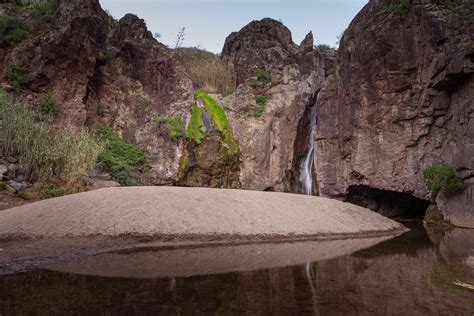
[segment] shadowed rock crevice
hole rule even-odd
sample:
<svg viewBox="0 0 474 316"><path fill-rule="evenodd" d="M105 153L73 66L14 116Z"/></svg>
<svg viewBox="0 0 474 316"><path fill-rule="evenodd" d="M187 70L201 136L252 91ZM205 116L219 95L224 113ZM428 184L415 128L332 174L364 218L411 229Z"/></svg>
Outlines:
<svg viewBox="0 0 474 316"><path fill-rule="evenodd" d="M298 193L304 193L301 179L303 171L302 167L310 149L309 146L310 141L315 141L309 139L312 135L312 128L316 128L311 123L311 117L315 110L317 93L312 97L307 105L303 114L299 121L297 128L297 132L293 148L293 155L294 159L292 165L292 169L287 172L287 181L288 185L287 192ZM315 174L315 168L313 163L311 170L313 182L313 186L312 195L318 195L319 191Z"/></svg>
<svg viewBox="0 0 474 316"><path fill-rule="evenodd" d="M415 197L409 193L404 193L377 189L362 185L355 185L348 188L347 194L345 200L347 202L368 208L387 217L399 217L406 218L423 219L430 202Z"/></svg>

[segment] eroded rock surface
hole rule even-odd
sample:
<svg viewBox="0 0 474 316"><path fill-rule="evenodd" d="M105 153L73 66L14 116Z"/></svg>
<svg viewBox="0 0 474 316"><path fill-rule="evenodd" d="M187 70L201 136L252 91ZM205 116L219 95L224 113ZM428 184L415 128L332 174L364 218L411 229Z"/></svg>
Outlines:
<svg viewBox="0 0 474 316"><path fill-rule="evenodd" d="M290 31L279 22L271 19L264 19L260 21L254 21L238 32L231 34L226 40L222 53L222 57L234 71L239 85L235 93L221 101L231 114L230 119L241 149L241 186L246 189L295 192L300 192L299 175L300 165L307 149L309 134L309 108L314 106L318 92L330 69L330 57L313 47L313 37L311 32L299 46L293 43ZM257 98L266 98L262 105L258 105Z"/></svg>
<svg viewBox="0 0 474 316"><path fill-rule="evenodd" d="M18 17L31 28L31 34L21 42L2 46L0 50L0 72L5 74L12 65L18 65L26 78L20 90L16 92L5 82L4 86L32 105L40 106L42 93L51 92L61 105L59 113L55 120L56 125L78 128L89 127L104 123L111 126L127 140L137 144L146 149L148 162L152 169L146 182L153 184L174 183L177 179L177 171L182 150L182 144L169 138L167 128L161 128L154 123L154 118L160 115L178 115L186 119L192 100L192 85L183 67L175 57L173 51L155 40L147 28L144 21L129 13L119 21L115 21L102 10L98 0L90 0L84 1L74 0L72 1L61 1L50 22L39 23L29 16L27 10ZM0 4L0 11L16 14L9 4Z"/></svg>
<svg viewBox="0 0 474 316"><path fill-rule="evenodd" d="M463 3L447 6L424 1L413 1L405 15L394 12L387 14L387 1L371 1L352 22L343 37L337 59L337 73L326 81L317 101L318 119L316 159L318 180L322 194L326 196L344 196L350 186L365 186L382 190L411 193L414 197L429 200L429 193L422 179L422 170L429 165L452 164L464 180L464 190L455 194L438 198L438 207L457 225L474 227L472 184L470 180L474 174L474 41L474 27L472 23L473 7L467 3Z"/></svg>

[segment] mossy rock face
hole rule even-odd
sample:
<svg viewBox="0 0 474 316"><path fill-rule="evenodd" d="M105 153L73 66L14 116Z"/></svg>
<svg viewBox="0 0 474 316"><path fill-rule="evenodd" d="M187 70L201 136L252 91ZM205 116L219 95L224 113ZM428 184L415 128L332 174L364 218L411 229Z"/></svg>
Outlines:
<svg viewBox="0 0 474 316"><path fill-rule="evenodd" d="M183 155L180 162L179 175L179 185L197 187L230 188L240 188L240 151L238 143L234 138L232 130L222 107L214 100L206 94L202 92L198 92L195 96L198 105L193 106L191 110L191 119L189 123L187 132L188 138Z"/></svg>
<svg viewBox="0 0 474 316"><path fill-rule="evenodd" d="M439 245L439 244L446 233L452 231L453 227L452 223L443 216L443 215L438 209L434 203L428 207L424 220L424 225L429 238L434 244Z"/></svg>

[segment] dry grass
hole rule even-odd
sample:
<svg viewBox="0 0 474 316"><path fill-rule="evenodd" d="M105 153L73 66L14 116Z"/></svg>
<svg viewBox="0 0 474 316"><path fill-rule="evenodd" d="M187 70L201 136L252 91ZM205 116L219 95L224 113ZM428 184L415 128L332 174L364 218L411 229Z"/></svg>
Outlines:
<svg viewBox="0 0 474 316"><path fill-rule="evenodd" d="M82 186L81 177L94 168L98 156L103 149L102 144L95 139L88 131L75 131L68 129L62 129L58 130L49 124L41 120L40 114L15 101L3 91L0 90L0 144L4 155L18 158L27 180L33 182L55 180L67 189L70 193L80 191Z"/></svg>
<svg viewBox="0 0 474 316"><path fill-rule="evenodd" d="M193 83L195 89L204 91L208 93L218 93L222 94L234 91L235 87L235 79L232 73L228 67L217 55L198 48L181 48L177 51L179 57L185 65L188 73Z"/></svg>

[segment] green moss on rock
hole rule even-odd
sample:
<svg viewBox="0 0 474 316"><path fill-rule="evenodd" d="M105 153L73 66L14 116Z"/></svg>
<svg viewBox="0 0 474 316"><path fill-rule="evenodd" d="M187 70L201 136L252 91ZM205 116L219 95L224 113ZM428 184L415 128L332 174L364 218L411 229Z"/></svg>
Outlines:
<svg viewBox="0 0 474 316"><path fill-rule="evenodd" d="M206 129L202 119L202 115L201 110L197 105L193 105L191 109L191 117L188 126L187 133L187 137L191 140L192 140L198 144L200 144L204 138L205 136Z"/></svg>
<svg viewBox="0 0 474 316"><path fill-rule="evenodd" d="M236 188L240 187L239 177L240 171L240 151L238 143L233 136L233 132L224 110L217 102L204 92L196 92L195 98L198 105L194 105L191 109L191 117L188 125L187 132L188 140L179 166L178 175L180 179L179 184L186 186L219 187L232 188ZM204 114L210 121L207 129L203 118Z"/></svg>
<svg viewBox="0 0 474 316"><path fill-rule="evenodd" d="M238 144L233 135L233 132L226 115L224 109L212 98L204 92L200 91L195 94L195 99L203 102L204 109L209 115L213 120L217 128L221 134L223 143L226 148L228 146L229 152L233 154L239 152Z"/></svg>

